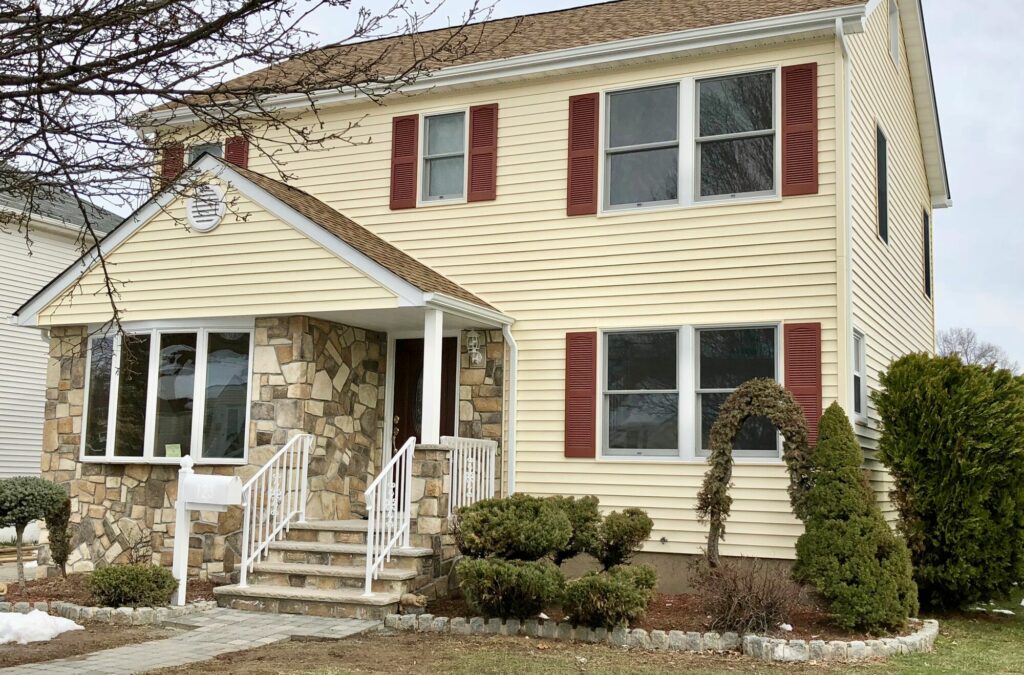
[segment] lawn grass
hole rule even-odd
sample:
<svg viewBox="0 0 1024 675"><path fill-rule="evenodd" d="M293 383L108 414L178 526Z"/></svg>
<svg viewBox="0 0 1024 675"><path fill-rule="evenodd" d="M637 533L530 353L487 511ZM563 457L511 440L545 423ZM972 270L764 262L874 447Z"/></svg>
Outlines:
<svg viewBox="0 0 1024 675"><path fill-rule="evenodd" d="M458 675L550 675L565 673L590 673L594 675L684 673L699 675L782 673L788 674L833 673L872 675L914 675L956 673L1024 673L1024 610L1019 603L1019 596L1012 601L995 605L1018 612L1014 617L968 613L936 617L940 622L940 635L934 653L908 656L859 665L774 665L733 654L712 656L645 652L601 645L565 643L524 638L474 637L411 633L370 633L336 642L289 642L225 656L205 663L160 672L212 675L222 673L300 673L312 675L346 675L350 673L389 673L395 675L442 672Z"/></svg>

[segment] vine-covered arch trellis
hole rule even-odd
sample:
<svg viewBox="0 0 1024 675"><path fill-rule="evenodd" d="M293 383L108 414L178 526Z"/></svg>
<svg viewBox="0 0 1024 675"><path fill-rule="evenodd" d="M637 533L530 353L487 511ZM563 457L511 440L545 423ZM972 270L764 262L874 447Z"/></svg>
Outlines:
<svg viewBox="0 0 1024 675"><path fill-rule="evenodd" d="M724 538L725 530L724 523L729 514L732 502L729 490L731 484L733 465L732 451L736 437L746 420L753 416L763 416L779 429L784 439L783 455L790 477L789 495L794 513L800 520L805 520L806 497L811 484L811 470L808 443L808 433L802 409L790 392L772 379L753 379L741 385L723 403L710 433L710 454L708 460L710 467L705 475L703 486L698 496L697 513L699 521L710 523L706 556L712 568L719 565L719 541Z"/></svg>

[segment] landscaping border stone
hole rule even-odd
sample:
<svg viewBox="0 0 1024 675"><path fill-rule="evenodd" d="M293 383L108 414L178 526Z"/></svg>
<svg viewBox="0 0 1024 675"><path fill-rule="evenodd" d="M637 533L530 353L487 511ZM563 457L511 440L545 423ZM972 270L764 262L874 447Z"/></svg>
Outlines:
<svg viewBox="0 0 1024 675"><path fill-rule="evenodd" d="M182 606L142 607L121 607L117 608L82 606L73 603L57 601L53 602L18 603L0 602L0 613L27 613L34 609L75 621L89 621L124 626L147 625L160 625L184 616L212 609L217 607L216 601L198 601Z"/></svg>
<svg viewBox="0 0 1024 675"><path fill-rule="evenodd" d="M566 622L531 619L525 621L458 617L452 618L421 615L419 621L410 615L390 614L385 617L384 628L397 630L472 635L503 635L606 644L650 650L701 653L737 652L767 662L851 662L869 659L882 659L895 655L931 652L939 632L939 623L934 620L924 620L916 631L906 636L863 641L790 640L752 635L739 636L735 633L706 633L618 628L613 629L573 626Z"/></svg>

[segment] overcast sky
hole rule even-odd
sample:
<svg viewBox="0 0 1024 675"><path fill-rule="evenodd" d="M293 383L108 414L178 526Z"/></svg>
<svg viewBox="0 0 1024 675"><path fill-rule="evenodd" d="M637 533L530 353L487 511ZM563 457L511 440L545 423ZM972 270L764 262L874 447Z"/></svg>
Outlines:
<svg viewBox="0 0 1024 675"><path fill-rule="evenodd" d="M1024 4L1018 0L925 0L925 13L954 208L934 213L936 292L939 328L958 326L974 328L982 338L1003 346L1014 359L1024 364L1024 219L1012 200L1024 192L1024 186L1014 183L1024 172L1018 162L1024 146L1024 76L1016 59L1020 48L1019 27L1024 21ZM591 4L593 0L499 0L494 17L507 16ZM317 24L327 27L319 32L325 42L344 39L349 22L339 15L338 20L324 21L342 10L325 10ZM459 22L472 0L447 0L431 23L433 27Z"/></svg>

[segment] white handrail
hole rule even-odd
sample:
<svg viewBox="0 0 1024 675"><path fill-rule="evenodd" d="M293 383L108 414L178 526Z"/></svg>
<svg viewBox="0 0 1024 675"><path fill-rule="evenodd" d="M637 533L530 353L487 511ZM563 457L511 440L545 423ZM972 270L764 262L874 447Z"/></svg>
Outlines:
<svg viewBox="0 0 1024 675"><path fill-rule="evenodd" d="M415 437L410 437L395 454L366 490L364 494L368 516L368 522L366 542L365 595L372 595L372 582L379 574L385 563L389 561L393 550L401 542L400 547L409 547L410 529L412 472L412 463L416 442Z"/></svg>
<svg viewBox="0 0 1024 675"><path fill-rule="evenodd" d="M451 448L450 458L451 491L449 499L449 517L459 509L481 500L495 497L495 472L497 449L497 441L489 440L445 436L440 439L441 445Z"/></svg>
<svg viewBox="0 0 1024 675"><path fill-rule="evenodd" d="M308 462L313 439L311 434L296 435L246 482L242 489L243 524L241 546L241 563L239 586L246 586L248 573L252 571L253 565L267 553L270 543L283 537L294 520L305 522L307 491Z"/></svg>

